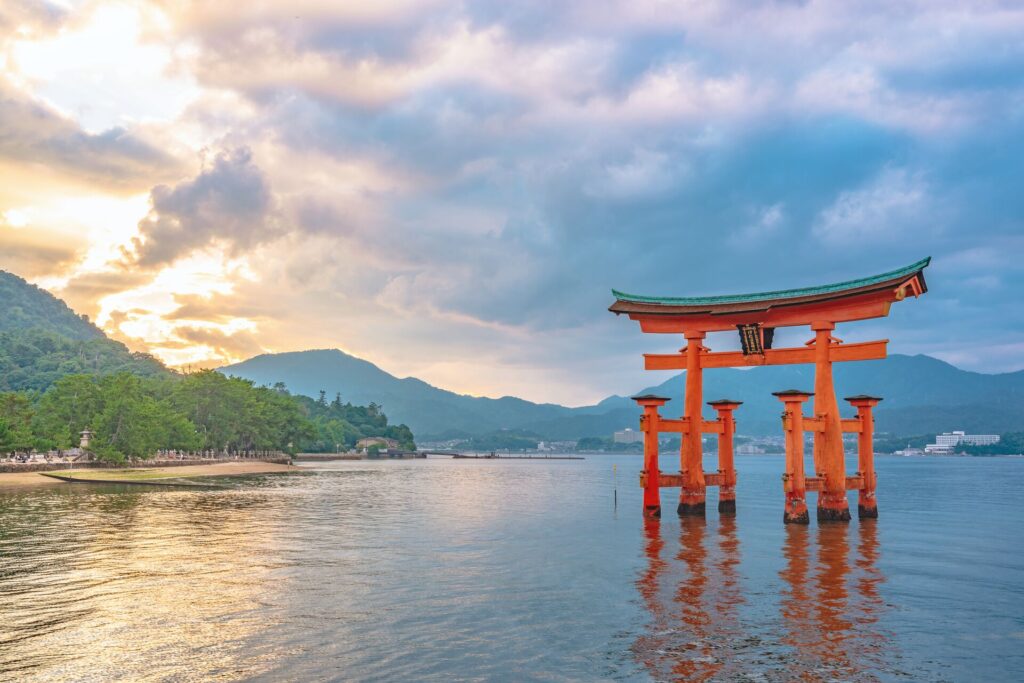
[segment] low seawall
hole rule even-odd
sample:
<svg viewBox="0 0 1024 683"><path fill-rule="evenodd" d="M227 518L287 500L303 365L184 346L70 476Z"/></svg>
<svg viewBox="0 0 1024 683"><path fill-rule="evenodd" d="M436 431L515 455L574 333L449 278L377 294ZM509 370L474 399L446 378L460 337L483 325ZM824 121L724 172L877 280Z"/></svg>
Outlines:
<svg viewBox="0 0 1024 683"><path fill-rule="evenodd" d="M398 459L427 458L425 453L413 451L395 451L389 450L376 456L360 454L361 453L299 453L294 456L294 460L299 461L327 461L350 460L375 460Z"/></svg>
<svg viewBox="0 0 1024 683"><path fill-rule="evenodd" d="M209 465L221 463L242 462L266 462L280 464L291 464L291 457L283 455L242 458L238 457L209 459L154 459L125 463L91 462L80 463L56 462L49 463L43 462L22 463L0 462L0 473L46 472L60 470L85 469L114 469L164 467Z"/></svg>

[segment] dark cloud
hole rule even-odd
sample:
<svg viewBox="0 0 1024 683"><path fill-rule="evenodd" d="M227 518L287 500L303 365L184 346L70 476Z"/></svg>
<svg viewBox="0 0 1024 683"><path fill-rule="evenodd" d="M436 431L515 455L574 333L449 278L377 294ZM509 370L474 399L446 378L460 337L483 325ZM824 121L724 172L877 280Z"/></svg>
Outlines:
<svg viewBox="0 0 1024 683"><path fill-rule="evenodd" d="M171 263L178 257L216 241L226 244L233 253L240 253L281 234L282 230L275 212L273 197L265 175L253 162L251 153L246 147L219 153L196 177L173 186L160 185L151 190L152 211L139 225L140 236L134 240L133 262L139 266L150 267Z"/></svg>
<svg viewBox="0 0 1024 683"><path fill-rule="evenodd" d="M253 334L247 332L227 333L214 328L180 326L175 328L175 334L187 342L194 344L203 344L211 347L220 356L229 358L250 357L261 353L265 351Z"/></svg>
<svg viewBox="0 0 1024 683"><path fill-rule="evenodd" d="M182 168L175 158L124 129L116 128L97 134L86 133L76 124L42 103L27 97L0 78L0 158L25 164L38 165L81 180L115 188L131 189L151 186L153 182L176 175Z"/></svg>
<svg viewBox="0 0 1024 683"><path fill-rule="evenodd" d="M24 278L32 278L60 273L80 256L79 250L73 246L55 244L32 235L29 231L15 230L5 227L0 220L0 268L16 274Z"/></svg>
<svg viewBox="0 0 1024 683"><path fill-rule="evenodd" d="M95 317L99 312L99 302L105 297L143 284L152 279L150 275L137 270L119 270L85 273L72 277L58 294L76 311Z"/></svg>
<svg viewBox="0 0 1024 683"><path fill-rule="evenodd" d="M227 322L240 317L255 320L285 314L283 310L276 310L265 301L257 302L244 300L231 295L213 294L208 296L175 294L174 299L179 306L174 311L163 316L166 320L200 320L214 322Z"/></svg>

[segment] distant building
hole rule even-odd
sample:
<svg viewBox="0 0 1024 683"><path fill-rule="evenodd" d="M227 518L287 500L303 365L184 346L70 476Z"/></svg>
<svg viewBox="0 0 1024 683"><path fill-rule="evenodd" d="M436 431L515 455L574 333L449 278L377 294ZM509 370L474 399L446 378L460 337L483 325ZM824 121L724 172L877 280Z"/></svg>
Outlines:
<svg viewBox="0 0 1024 683"><path fill-rule="evenodd" d="M936 436L935 443L926 445L924 449L925 453L940 455L946 455L954 453L959 446L971 446L990 445L999 443L1001 436L988 434L975 435L967 434L963 431L953 431L944 433Z"/></svg>
<svg viewBox="0 0 1024 683"><path fill-rule="evenodd" d="M623 429L625 430L613 432L613 443L634 443L643 442L644 438L644 433L640 431L635 431L630 428Z"/></svg>
<svg viewBox="0 0 1024 683"><path fill-rule="evenodd" d="M378 447L379 450L396 449L400 446L398 441L390 438L382 437L368 437L359 440L356 444L356 449L360 451L364 451L374 446Z"/></svg>
<svg viewBox="0 0 1024 683"><path fill-rule="evenodd" d="M736 454L741 455L745 455L766 454L766 448L752 444L743 444L736 447L735 450Z"/></svg>

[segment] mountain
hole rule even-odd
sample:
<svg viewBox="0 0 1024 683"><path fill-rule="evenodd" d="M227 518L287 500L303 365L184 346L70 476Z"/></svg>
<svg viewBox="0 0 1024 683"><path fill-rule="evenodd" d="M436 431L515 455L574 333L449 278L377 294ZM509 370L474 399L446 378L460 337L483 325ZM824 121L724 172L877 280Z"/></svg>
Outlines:
<svg viewBox="0 0 1024 683"><path fill-rule="evenodd" d="M504 428L518 427L570 415L573 409L551 404L538 404L512 397L493 399L463 395L437 388L415 378L397 378L366 361L337 350L313 350L275 354L266 354L220 369L226 374L242 377L264 385L282 382L294 393L317 396L322 389L331 397L339 391L343 401L358 404L376 403L382 405L391 422L409 426L418 437L454 430L471 434L481 434Z"/></svg>
<svg viewBox="0 0 1024 683"><path fill-rule="evenodd" d="M834 365L835 388L844 414L854 414L842 398L849 395L872 394L884 399L875 412L877 431L903 435L931 434L956 429L986 433L999 433L1024 428L1024 371L999 374L985 374L966 371L929 356L894 354L884 360L843 363ZM736 413L739 431L751 434L766 434L778 431L781 405L771 392L791 388L814 390L814 369L812 365L788 366L769 366L747 370L725 369L704 371L704 394L707 399L728 398L745 402ZM685 372L643 391L679 398L667 405L669 415L679 412L685 384ZM599 404L608 410L623 410L633 403L626 397L611 397ZM705 409L706 416L713 417L713 411Z"/></svg>
<svg viewBox="0 0 1024 683"><path fill-rule="evenodd" d="M0 391L29 390L44 390L63 375L82 373L108 374L123 371L145 376L163 375L171 372L149 354L133 353L121 343L110 339L84 316L79 316L62 301L51 294L8 272L0 271Z"/></svg>
<svg viewBox="0 0 1024 683"><path fill-rule="evenodd" d="M46 291L9 272L0 270L0 333L17 330L40 329L69 339L84 340L104 338L104 333L89 321L87 316L77 314L64 302Z"/></svg>
<svg viewBox="0 0 1024 683"><path fill-rule="evenodd" d="M608 436L613 431L637 424L639 412L628 397L610 396L596 405L576 408L534 403L510 397L495 399L467 396L440 389L415 378L399 379L368 362L334 349L264 355L221 369L225 373L250 379L261 385L282 382L293 392L315 397L322 390L341 393L344 401L382 404L392 422L407 424L421 439L449 431L478 435L502 429L527 430L552 440L575 439L585 436ZM885 399L876 411L877 431L903 435L928 434L955 429L991 433L1024 429L1024 371L993 375L965 371L932 357L895 355L884 360L837 364L834 370L838 396L866 393L881 396ZM813 389L813 366L796 365L705 371L704 392L708 400L725 397L745 402L737 412L738 430L745 434L773 434L780 431L781 406L771 392L791 388ZM681 373L660 384L641 390L673 397L663 414L677 416L681 408L685 376ZM712 410L706 409L707 418L714 417Z"/></svg>

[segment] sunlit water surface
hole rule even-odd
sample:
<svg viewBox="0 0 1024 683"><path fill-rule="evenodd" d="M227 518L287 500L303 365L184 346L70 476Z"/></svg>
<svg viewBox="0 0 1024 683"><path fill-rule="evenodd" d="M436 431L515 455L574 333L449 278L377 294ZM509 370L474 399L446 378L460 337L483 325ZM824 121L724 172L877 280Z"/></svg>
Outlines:
<svg viewBox="0 0 1024 683"><path fill-rule="evenodd" d="M799 528L782 525L781 456L740 457L737 517L719 519L711 496L707 522L676 519L669 490L665 490L666 519L646 525L640 515L637 456L592 456L584 461L377 461L322 463L301 474L239 478L217 491L84 485L0 492L0 679L61 681L238 680L757 680L1024 680L1024 459L878 459L880 519L875 523ZM678 468L664 455L664 470Z"/></svg>

